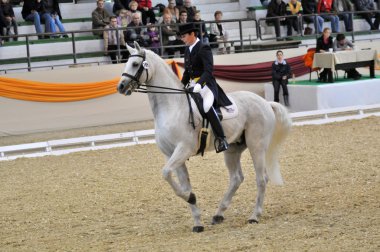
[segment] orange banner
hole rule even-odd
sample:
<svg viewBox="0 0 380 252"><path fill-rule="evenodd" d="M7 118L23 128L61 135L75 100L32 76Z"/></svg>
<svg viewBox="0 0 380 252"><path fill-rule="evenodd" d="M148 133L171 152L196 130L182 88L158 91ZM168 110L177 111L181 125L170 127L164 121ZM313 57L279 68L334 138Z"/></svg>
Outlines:
<svg viewBox="0 0 380 252"><path fill-rule="evenodd" d="M41 102L70 102L96 98L116 93L116 86L120 78L120 77L105 81L86 83L50 83L26 80L14 79L15 78L0 77L0 96L14 99ZM177 63L172 60L167 62L172 68L175 74L180 78L181 78L179 69Z"/></svg>

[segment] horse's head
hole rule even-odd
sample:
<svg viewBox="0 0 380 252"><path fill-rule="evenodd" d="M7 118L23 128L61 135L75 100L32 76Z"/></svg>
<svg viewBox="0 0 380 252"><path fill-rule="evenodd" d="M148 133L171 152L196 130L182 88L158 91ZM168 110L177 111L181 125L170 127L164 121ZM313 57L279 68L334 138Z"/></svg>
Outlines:
<svg viewBox="0 0 380 252"><path fill-rule="evenodd" d="M117 89L120 94L129 95L137 88L139 88L140 85L149 81L150 75L148 70L150 66L146 60L146 52L144 49L140 48L139 44L135 41L134 43L135 49L127 45L127 48L130 53L130 55L121 78L118 84Z"/></svg>

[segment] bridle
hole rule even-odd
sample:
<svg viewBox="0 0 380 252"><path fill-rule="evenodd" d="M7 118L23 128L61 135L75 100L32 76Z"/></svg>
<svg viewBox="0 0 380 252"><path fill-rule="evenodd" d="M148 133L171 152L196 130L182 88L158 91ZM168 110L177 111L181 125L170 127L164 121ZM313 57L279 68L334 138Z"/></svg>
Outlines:
<svg viewBox="0 0 380 252"><path fill-rule="evenodd" d="M134 57L138 57L142 58L142 62L139 68L135 74L136 75L132 75L124 72L122 76L128 77L132 80L130 84L133 88L131 92L150 93L156 93L177 94L188 94L193 93L192 91L185 89L168 88L168 87L150 85L146 85L147 81L148 81L149 75L148 68L149 70L149 64L146 60L146 53L144 50L143 55L139 54L132 55L128 58ZM160 89L176 91L177 92L156 91L147 90L146 87L149 87L147 86ZM145 82L140 82L140 78L145 69L146 75ZM125 93L124 91L123 89L123 93ZM140 87L145 87L143 88Z"/></svg>

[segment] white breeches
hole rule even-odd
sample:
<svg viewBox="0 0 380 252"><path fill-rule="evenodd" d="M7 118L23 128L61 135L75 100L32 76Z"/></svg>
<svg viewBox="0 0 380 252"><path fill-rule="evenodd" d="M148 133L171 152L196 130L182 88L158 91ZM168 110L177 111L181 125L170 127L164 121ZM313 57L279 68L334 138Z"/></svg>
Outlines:
<svg viewBox="0 0 380 252"><path fill-rule="evenodd" d="M207 85L205 85L200 92L201 95L203 99L203 108L206 114L209 111L213 104L215 99L213 94L211 90L209 89Z"/></svg>

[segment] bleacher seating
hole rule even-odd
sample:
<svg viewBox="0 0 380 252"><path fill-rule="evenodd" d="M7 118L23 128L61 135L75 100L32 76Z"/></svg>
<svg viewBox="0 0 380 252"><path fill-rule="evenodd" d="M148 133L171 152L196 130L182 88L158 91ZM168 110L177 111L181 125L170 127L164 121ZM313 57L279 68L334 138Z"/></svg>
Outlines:
<svg viewBox="0 0 380 252"><path fill-rule="evenodd" d="M200 10L202 19L206 21L213 21L215 9L223 12L223 20L254 18L257 20L266 16L266 9L262 7L259 0L250 1L226 0L193 0L193 4ZM30 55L34 61L59 60L65 64L73 64L73 50L71 37L67 38L44 40L37 40L37 36L31 36ZM95 0L80 0L78 4L70 3L61 3L60 7L66 32L83 30L91 30L91 12L96 7ZM94 61L98 62L110 60L102 55L103 47L103 40L93 36L91 32L75 33L75 48L78 60L77 63ZM26 47L24 41L26 37L21 37L18 42L9 42L0 48L0 65L25 62L20 65L15 65L12 67L25 67ZM245 46L264 42L257 39L256 23L250 19L242 22L242 33ZM25 22L21 16L21 7L13 7L19 24L19 34L35 34L34 25L30 22ZM239 22L229 22L224 24L229 32L229 39L233 41L240 41L240 31ZM261 35L264 40L274 41L274 27L269 26L262 22L260 28ZM355 18L354 23L354 29L361 31L368 31L370 26L362 19ZM310 36L305 38L296 37L297 40L302 40L303 44L315 44L315 36ZM165 5L167 0L153 0L153 6L163 1ZM286 27L282 27L282 34L286 35ZM341 22L342 30L344 30L343 22ZM246 6L249 4L254 6Z"/></svg>

